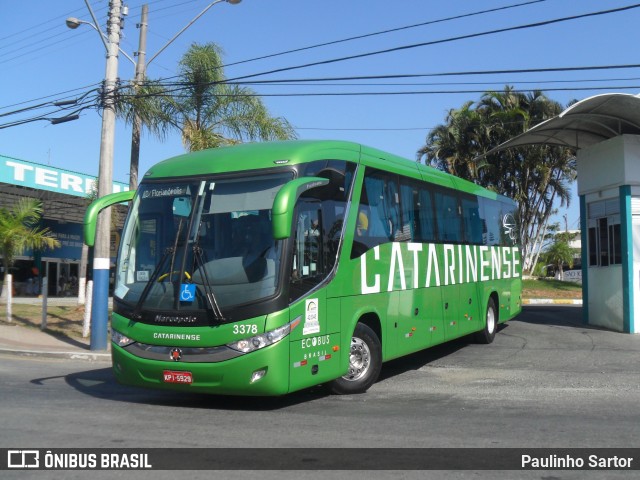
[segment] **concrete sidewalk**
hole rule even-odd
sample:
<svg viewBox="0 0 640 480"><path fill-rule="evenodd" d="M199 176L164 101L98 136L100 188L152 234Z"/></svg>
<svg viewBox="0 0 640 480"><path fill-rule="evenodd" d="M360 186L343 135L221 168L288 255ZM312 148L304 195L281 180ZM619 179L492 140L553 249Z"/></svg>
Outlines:
<svg viewBox="0 0 640 480"><path fill-rule="evenodd" d="M94 361L110 361L110 353L106 351L90 351L89 339L79 339L57 336L45 331L35 328L22 326L13 322L9 323L5 320L0 322L0 354L10 354L26 356L41 356L53 358L80 359Z"/></svg>
<svg viewBox="0 0 640 480"><path fill-rule="evenodd" d="M90 339L65 337L35 328L21 325L15 321L8 323L4 315L6 306L2 303L0 310L2 317L0 321L0 354L10 354L26 356L41 356L53 358L81 359L92 361L110 361L110 351L90 351ZM71 305L77 305L77 297L68 297L58 298L49 298L47 302L49 306ZM32 297L15 297L12 304L22 304L41 305L43 299ZM108 303L111 307L111 298Z"/></svg>

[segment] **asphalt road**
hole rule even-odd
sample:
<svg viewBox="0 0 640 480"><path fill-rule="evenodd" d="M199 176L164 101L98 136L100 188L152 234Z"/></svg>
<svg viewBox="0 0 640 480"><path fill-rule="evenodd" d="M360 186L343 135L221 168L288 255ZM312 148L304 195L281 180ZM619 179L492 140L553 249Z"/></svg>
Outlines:
<svg viewBox="0 0 640 480"><path fill-rule="evenodd" d="M214 397L137 389L116 385L107 363L7 356L0 356L0 448L40 448L89 447L102 448L301 447L305 448L336 447L368 448L373 447L484 447L489 458L492 448L640 447L640 388L638 372L640 364L640 337L582 327L579 307L526 307L522 315L502 328L492 345L476 345L464 339L385 364L381 380L364 395L332 396L318 388L280 398ZM377 472L367 474L349 473L349 478L635 478L632 472L483 472ZM2 478L89 478L87 472L3 472ZM320 472L260 472L260 478L311 478ZM130 478L128 472L89 472L91 478ZM137 478L176 478L176 472L138 472ZM207 472L193 472L180 478L214 478ZM223 478L245 478L246 472L226 471ZM339 471L321 477L344 478Z"/></svg>

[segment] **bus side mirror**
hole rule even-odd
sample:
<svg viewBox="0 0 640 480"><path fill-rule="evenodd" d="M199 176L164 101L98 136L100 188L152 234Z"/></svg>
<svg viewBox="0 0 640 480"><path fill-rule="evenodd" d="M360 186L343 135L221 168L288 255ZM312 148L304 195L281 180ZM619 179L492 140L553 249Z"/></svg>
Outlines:
<svg viewBox="0 0 640 480"><path fill-rule="evenodd" d="M293 214L296 202L300 195L310 189L328 185L329 179L318 177L302 177L293 180L285 184L278 192L275 197L272 208L272 227L274 239L278 240L285 239L291 236Z"/></svg>
<svg viewBox="0 0 640 480"><path fill-rule="evenodd" d="M97 199L90 204L86 211L83 224L84 242L90 247L94 246L97 224L97 220L99 212L106 208L116 204L131 201L135 195L135 191L125 191L116 193L109 194Z"/></svg>

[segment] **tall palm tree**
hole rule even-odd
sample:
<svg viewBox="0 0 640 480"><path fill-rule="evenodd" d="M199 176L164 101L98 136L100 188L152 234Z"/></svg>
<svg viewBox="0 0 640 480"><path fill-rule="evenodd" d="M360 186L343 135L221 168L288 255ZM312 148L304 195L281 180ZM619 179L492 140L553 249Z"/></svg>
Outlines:
<svg viewBox="0 0 640 480"><path fill-rule="evenodd" d="M56 248L60 246L60 242L54 238L48 228L38 228L43 211L41 202L35 199L23 197L11 208L0 208L0 249L5 275L2 297L7 298L12 285L12 276L9 271L13 265L16 256L21 254L24 250L29 248L33 249ZM11 304L7 301L7 320L11 322Z"/></svg>
<svg viewBox="0 0 640 480"><path fill-rule="evenodd" d="M163 108L162 98L165 94L165 89L159 82L146 79L142 85L134 84L121 89L119 100L116 104L116 113L133 127L130 164L130 189L134 190L137 186L138 182L141 134L143 125L150 133L163 140L168 133L169 119Z"/></svg>
<svg viewBox="0 0 640 480"><path fill-rule="evenodd" d="M439 125L428 134L426 145L418 151L418 158L425 157L428 163L437 168L457 176L476 181L478 174L478 167L470 160L477 156L478 151L483 146L484 121L479 112L473 109L474 102L468 101L459 109L450 109L446 117L444 125Z"/></svg>
<svg viewBox="0 0 640 480"><path fill-rule="evenodd" d="M519 205L518 217L524 269L532 271L555 201L567 206L571 199L569 186L576 178L576 164L573 152L565 148L540 146L510 149L485 157L480 164L475 158L535 125L560 113L563 107L538 91L527 93L516 92L508 86L501 92L487 92L476 102L467 102L458 110L454 109L449 112L443 124L436 127L428 134L426 144L418 152L418 160L425 159L428 164L477 183L485 187L515 199Z"/></svg>
<svg viewBox="0 0 640 480"><path fill-rule="evenodd" d="M118 115L135 128L135 116L139 117L143 126L152 134L163 141L173 129L180 131L186 150L193 151L250 141L284 140L296 138L295 131L286 119L272 116L258 95L252 89L225 83L221 50L216 44L210 43L204 45L192 44L179 63L179 78L171 85L158 81L147 80L142 84L121 89L117 109ZM131 177L131 187L135 188L138 174L139 143L132 146L130 173Z"/></svg>
<svg viewBox="0 0 640 480"><path fill-rule="evenodd" d="M294 129L285 118L271 116L263 102L253 90L233 84L226 83L223 67L221 50L216 44L210 43L204 45L192 44L179 63L179 77L170 87L159 82L147 82L135 92L122 96L119 108L119 115L132 124L134 111L142 118L142 124L162 140L173 129L180 131L185 148L190 151L212 148L249 141L283 140L296 138Z"/></svg>
<svg viewBox="0 0 640 480"><path fill-rule="evenodd" d="M239 143L244 141L267 140L282 140L295 138L294 128L283 118L271 116L260 98L251 89L237 85L225 83L225 79L220 48L212 43L202 45L192 44L180 62L180 80L182 84L170 97L165 97L165 112L169 115L171 125L181 131L183 143L189 151L194 151Z"/></svg>

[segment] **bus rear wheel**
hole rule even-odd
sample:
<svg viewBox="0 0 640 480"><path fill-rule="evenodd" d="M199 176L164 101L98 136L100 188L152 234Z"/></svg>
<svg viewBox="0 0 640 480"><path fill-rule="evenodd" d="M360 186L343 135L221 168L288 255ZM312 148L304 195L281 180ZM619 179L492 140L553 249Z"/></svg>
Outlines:
<svg viewBox="0 0 640 480"><path fill-rule="evenodd" d="M329 390L336 394L353 394L366 392L375 382L380 374L382 362L382 352L380 340L374 331L369 327L362 323L358 323L352 336L349 357L349 369L347 374L333 381L329 385Z"/></svg>
<svg viewBox="0 0 640 480"><path fill-rule="evenodd" d="M484 327L482 331L476 333L476 343L489 344L493 342L497 330L498 322L498 314L494 299L490 298L487 305Z"/></svg>

